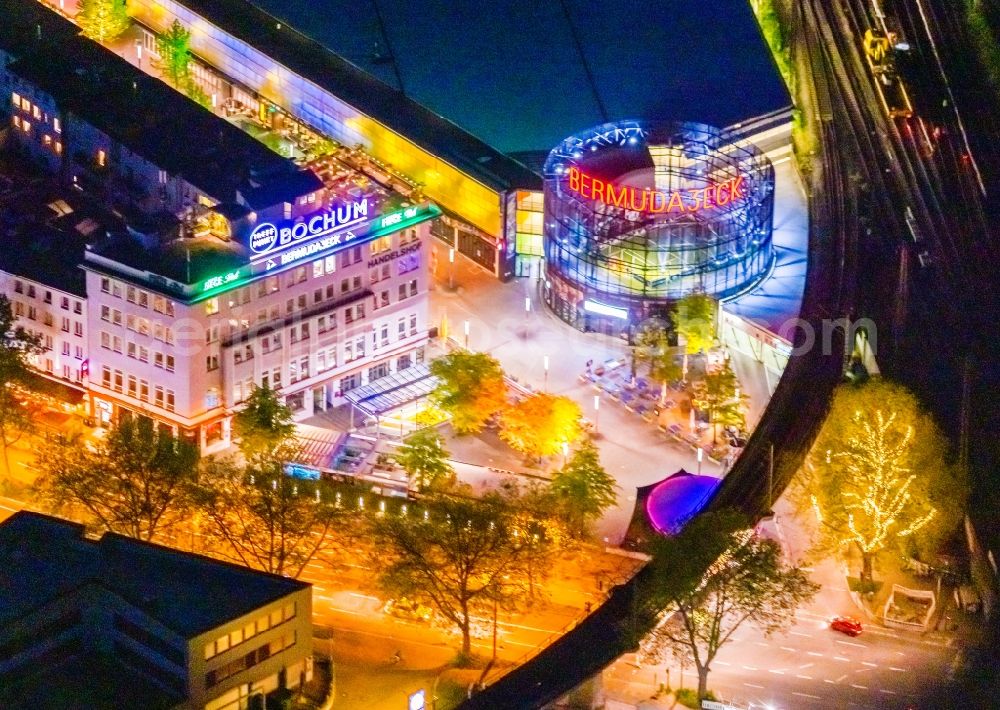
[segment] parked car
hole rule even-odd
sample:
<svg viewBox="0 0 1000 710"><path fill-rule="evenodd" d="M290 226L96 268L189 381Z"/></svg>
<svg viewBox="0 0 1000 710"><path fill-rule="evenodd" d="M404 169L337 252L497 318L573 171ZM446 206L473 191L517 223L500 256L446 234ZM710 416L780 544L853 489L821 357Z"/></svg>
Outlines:
<svg viewBox="0 0 1000 710"><path fill-rule="evenodd" d="M863 627L860 621L851 617L838 616L831 620L830 628L834 630L845 634L852 637L856 637L862 633Z"/></svg>
<svg viewBox="0 0 1000 710"><path fill-rule="evenodd" d="M430 621L433 615L433 611L430 607L404 597L397 599L389 600L382 609L386 613L399 618L417 621Z"/></svg>

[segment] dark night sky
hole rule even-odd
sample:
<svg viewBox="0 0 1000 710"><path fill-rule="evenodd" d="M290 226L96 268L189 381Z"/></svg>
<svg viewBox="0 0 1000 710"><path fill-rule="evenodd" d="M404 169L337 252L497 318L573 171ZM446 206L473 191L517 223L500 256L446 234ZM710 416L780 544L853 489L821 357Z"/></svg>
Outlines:
<svg viewBox="0 0 1000 710"><path fill-rule="evenodd" d="M504 152L547 150L569 134L604 121L574 43L570 27L559 1L527 2L523 0L377 0L407 94ZM625 118L694 120L725 126L790 104L746 0L631 0L566 0L610 121ZM391 63L373 62L376 44L386 53L372 0L255 0L259 5L392 86L399 87Z"/></svg>

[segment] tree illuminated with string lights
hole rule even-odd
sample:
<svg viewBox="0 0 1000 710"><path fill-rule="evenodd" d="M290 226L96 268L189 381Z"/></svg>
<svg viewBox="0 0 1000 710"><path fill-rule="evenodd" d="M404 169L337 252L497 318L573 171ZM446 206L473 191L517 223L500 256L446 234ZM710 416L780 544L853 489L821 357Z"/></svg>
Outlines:
<svg viewBox="0 0 1000 710"><path fill-rule="evenodd" d="M842 385L835 396L833 405L807 464L813 475L811 490L813 504L829 541L840 547L851 547L861 556L861 588L871 589L874 563L880 553L895 546L907 554L934 553L936 544L953 531L962 514L967 494L964 473L946 463L947 443L934 421L921 408L915 397L903 387L876 379L862 385Z"/></svg>

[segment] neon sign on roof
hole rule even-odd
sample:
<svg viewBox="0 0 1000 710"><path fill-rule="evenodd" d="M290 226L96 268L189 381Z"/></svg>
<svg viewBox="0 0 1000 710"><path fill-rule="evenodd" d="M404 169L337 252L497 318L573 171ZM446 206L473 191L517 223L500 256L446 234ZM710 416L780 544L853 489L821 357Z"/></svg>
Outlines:
<svg viewBox="0 0 1000 710"><path fill-rule="evenodd" d="M669 192L612 183L585 173L575 166L571 166L568 171L568 188L588 199L603 202L608 205L637 212L658 213L688 213L725 205L745 197L744 187L745 179L743 175L704 187Z"/></svg>

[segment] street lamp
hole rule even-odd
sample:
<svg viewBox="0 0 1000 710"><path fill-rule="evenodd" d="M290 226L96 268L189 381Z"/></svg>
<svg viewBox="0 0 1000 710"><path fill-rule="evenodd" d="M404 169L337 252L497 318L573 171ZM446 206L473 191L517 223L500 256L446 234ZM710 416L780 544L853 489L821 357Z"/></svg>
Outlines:
<svg viewBox="0 0 1000 710"><path fill-rule="evenodd" d="M531 308L531 297L525 297L524 305L525 311L525 317L524 336L527 340L528 332L528 319L530 314Z"/></svg>
<svg viewBox="0 0 1000 710"><path fill-rule="evenodd" d="M449 248L449 290L454 290L454 272L455 250L454 248Z"/></svg>
<svg viewBox="0 0 1000 710"><path fill-rule="evenodd" d="M568 442L563 442L561 446L562 450L563 460L563 466L565 467L567 463L568 458L569 448Z"/></svg>
<svg viewBox="0 0 1000 710"><path fill-rule="evenodd" d="M464 329L465 349L467 350L469 349L470 321L465 319L464 324Z"/></svg>
<svg viewBox="0 0 1000 710"><path fill-rule="evenodd" d="M697 472L699 476L701 473L701 469L703 457L703 450L700 446L697 450L697 459L698 467Z"/></svg>
<svg viewBox="0 0 1000 710"><path fill-rule="evenodd" d="M594 426L594 433L596 434L598 431L599 414L600 406L600 395L594 395L594 409L595 413Z"/></svg>
<svg viewBox="0 0 1000 710"><path fill-rule="evenodd" d="M547 392L547 383L549 367L549 356L544 354L543 359L544 376L543 385L543 392Z"/></svg>

